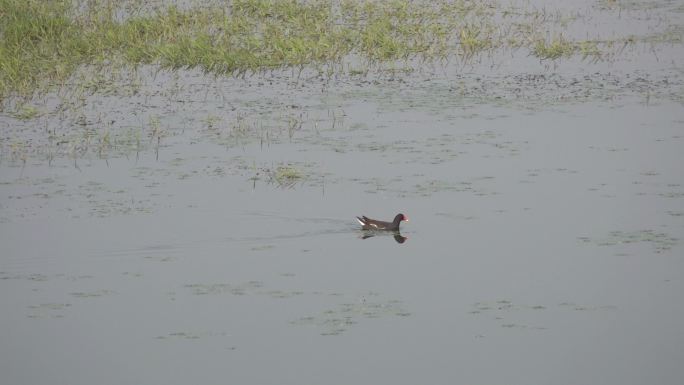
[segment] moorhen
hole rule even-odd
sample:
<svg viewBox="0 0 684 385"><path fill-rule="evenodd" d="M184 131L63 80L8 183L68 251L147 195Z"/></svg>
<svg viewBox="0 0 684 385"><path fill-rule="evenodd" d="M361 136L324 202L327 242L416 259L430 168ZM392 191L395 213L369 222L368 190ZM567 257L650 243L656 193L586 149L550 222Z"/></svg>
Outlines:
<svg viewBox="0 0 684 385"><path fill-rule="evenodd" d="M365 216L357 217L357 219L362 226L362 230L378 230L395 231L399 231L400 223L403 221L409 221L405 215L400 213L401 214L397 214L392 222L388 222L371 219Z"/></svg>

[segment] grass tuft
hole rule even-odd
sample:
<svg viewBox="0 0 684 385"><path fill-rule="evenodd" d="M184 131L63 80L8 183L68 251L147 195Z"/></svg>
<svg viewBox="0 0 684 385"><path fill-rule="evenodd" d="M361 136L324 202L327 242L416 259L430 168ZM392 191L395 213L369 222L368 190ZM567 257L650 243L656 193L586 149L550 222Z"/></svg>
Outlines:
<svg viewBox="0 0 684 385"><path fill-rule="evenodd" d="M276 184L280 187L286 188L290 188L294 187L297 183L304 179L304 174L297 169L291 166L279 166L274 170L270 172L270 180Z"/></svg>
<svg viewBox="0 0 684 385"><path fill-rule="evenodd" d="M40 115L40 110L33 106L27 105L22 105L18 110L13 116L18 119L23 120L29 120L34 118Z"/></svg>
<svg viewBox="0 0 684 385"><path fill-rule="evenodd" d="M552 38L550 41L542 40L537 40L534 46L533 51L534 55L543 60L548 59L555 60L564 57L568 57L573 55L577 47L571 42L565 39L561 36Z"/></svg>

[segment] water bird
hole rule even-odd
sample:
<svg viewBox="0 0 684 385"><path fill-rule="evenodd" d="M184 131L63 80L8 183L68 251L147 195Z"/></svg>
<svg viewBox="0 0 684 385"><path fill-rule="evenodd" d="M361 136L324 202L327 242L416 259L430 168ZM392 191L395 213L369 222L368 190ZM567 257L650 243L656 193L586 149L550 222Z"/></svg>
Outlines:
<svg viewBox="0 0 684 385"><path fill-rule="evenodd" d="M393 231L398 232L400 229L400 224L403 220L407 222L410 220L404 214L398 213L392 222L381 221L368 218L367 216L356 217L358 221L361 225L363 230L374 230Z"/></svg>

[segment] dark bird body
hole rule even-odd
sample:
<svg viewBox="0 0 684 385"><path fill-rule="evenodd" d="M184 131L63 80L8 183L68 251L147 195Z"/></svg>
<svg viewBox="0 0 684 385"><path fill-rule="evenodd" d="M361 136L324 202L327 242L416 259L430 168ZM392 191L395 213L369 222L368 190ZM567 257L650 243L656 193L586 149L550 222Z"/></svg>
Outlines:
<svg viewBox="0 0 684 385"><path fill-rule="evenodd" d="M408 221L407 217L400 213L396 215L393 221L391 222L382 221L371 219L365 216L357 217L357 219L362 226L362 230L372 230L395 231L399 231L401 221Z"/></svg>

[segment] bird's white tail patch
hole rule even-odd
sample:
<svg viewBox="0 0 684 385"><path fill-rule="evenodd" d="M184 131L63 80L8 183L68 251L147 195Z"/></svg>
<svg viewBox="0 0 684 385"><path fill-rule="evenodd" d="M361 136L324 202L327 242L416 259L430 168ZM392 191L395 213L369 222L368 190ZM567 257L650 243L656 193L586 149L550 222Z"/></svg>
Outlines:
<svg viewBox="0 0 684 385"><path fill-rule="evenodd" d="M365 223L361 220L358 218L356 218L358 222L362 225L365 225Z"/></svg>

